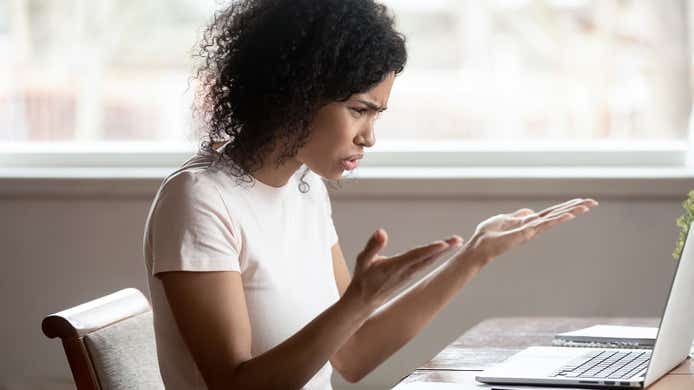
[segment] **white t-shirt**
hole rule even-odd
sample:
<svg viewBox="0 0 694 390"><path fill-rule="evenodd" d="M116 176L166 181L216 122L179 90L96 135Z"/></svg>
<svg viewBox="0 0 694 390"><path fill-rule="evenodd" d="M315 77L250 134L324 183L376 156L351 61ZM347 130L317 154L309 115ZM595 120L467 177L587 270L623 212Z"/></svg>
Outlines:
<svg viewBox="0 0 694 390"><path fill-rule="evenodd" d="M310 191L302 194L297 187L303 167L282 187L272 187L255 180L253 185L237 184L234 177L209 165L215 157L198 154L164 180L152 204L145 227L144 253L154 317L154 326L160 370L167 389L206 389L205 383L179 332L166 298L161 280L153 276L160 272L180 270L191 271L233 271L241 273L252 331L251 354L256 357L292 336L339 298L332 267L331 248L338 240L332 221L329 197L321 178L310 171L303 180L310 184ZM330 382L332 367L328 361L307 384L304 389L326 390L332 388ZM205 324L200 324L200 330L204 332Z"/></svg>

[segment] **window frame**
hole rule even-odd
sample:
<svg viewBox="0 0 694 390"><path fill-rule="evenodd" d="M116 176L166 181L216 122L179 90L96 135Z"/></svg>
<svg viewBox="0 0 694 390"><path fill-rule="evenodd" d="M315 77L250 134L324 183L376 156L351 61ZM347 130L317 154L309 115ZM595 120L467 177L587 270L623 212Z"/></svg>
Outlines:
<svg viewBox="0 0 694 390"><path fill-rule="evenodd" d="M692 154L694 138L690 129L688 141L635 142L549 143L524 145L501 143L432 142L410 141L381 141L371 150L367 151L361 167L448 167L452 168L485 167L683 167L691 166L694 161ZM51 143L32 144L28 143L0 144L0 168L165 168L178 166L197 151L197 144L141 142L113 143L102 142L84 145L65 143Z"/></svg>

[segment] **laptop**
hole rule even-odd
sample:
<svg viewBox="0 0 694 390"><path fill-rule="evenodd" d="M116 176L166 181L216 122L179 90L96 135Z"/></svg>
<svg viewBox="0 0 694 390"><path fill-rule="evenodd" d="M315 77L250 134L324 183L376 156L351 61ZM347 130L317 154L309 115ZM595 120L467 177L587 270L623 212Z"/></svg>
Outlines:
<svg viewBox="0 0 694 390"><path fill-rule="evenodd" d="M694 237L694 227L689 232L672 282L653 349L625 349L558 347L531 347L516 354L505 361L484 371L476 377L476 381L492 384L542 385L603 388L614 387L628 387L645 388L677 366L688 357L694 336Z"/></svg>

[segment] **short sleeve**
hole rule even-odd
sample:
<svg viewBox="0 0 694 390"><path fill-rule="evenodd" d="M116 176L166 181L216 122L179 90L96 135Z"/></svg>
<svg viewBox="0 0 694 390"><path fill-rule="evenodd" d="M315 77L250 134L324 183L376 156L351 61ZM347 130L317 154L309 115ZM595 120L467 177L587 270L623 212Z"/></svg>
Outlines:
<svg viewBox="0 0 694 390"><path fill-rule="evenodd" d="M161 188L150 223L150 233L152 256L152 274L169 271L241 271L239 260L240 243L233 224L218 188L212 180L198 173L184 171L169 179Z"/></svg>

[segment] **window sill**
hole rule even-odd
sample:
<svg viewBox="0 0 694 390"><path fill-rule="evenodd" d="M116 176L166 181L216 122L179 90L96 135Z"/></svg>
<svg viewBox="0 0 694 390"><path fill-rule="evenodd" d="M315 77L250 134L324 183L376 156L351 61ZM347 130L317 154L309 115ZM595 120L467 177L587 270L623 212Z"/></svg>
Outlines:
<svg viewBox="0 0 694 390"><path fill-rule="evenodd" d="M624 167L609 167L505 168L501 167L485 168L456 168L414 167L403 168L363 167L347 177L331 190L333 199L382 198L422 199L427 198L473 199L526 198L536 199L581 196L605 198L655 199L683 199L686 193L694 188L694 168ZM87 198L126 198L151 199L164 177L175 169L166 168L0 168L0 198L22 198L29 197L52 198L72 197Z"/></svg>

